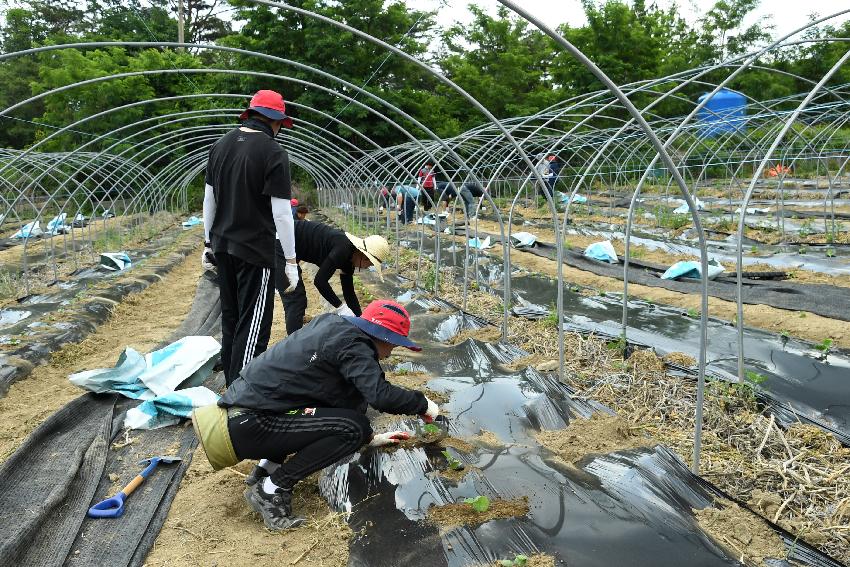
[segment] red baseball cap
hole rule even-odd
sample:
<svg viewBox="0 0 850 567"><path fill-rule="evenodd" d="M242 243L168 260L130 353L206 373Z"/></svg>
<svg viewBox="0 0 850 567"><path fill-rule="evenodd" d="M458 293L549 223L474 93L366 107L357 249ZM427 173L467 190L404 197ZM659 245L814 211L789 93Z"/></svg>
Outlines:
<svg viewBox="0 0 850 567"><path fill-rule="evenodd" d="M285 103L281 94L275 91L269 90L259 90L252 98L248 108L239 116L240 120L246 120L249 115L249 109L257 112L273 120L279 120L283 121L283 126L287 128L292 128L293 123L291 118L285 114Z"/></svg>
<svg viewBox="0 0 850 567"><path fill-rule="evenodd" d="M362 313L360 317L344 317L373 338L398 346L402 346L414 351L421 351L422 349L408 338L410 327L410 317L403 306L393 300L376 300L369 304Z"/></svg>

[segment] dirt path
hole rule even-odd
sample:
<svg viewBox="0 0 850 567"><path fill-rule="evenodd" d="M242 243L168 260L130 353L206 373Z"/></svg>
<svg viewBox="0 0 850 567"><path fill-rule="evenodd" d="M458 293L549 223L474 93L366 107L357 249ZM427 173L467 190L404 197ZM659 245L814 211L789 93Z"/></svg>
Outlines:
<svg viewBox="0 0 850 567"><path fill-rule="evenodd" d="M113 366L124 349L129 345L142 353L146 353L163 340L183 321L191 306L201 269L196 255L192 254L161 280L139 293L130 295L114 309L112 317L80 343L68 345L54 353L50 363L35 368L29 376L11 387L6 397L0 400L0 460L5 460L24 440L29 433L43 421L66 403L82 394L82 390L70 383L66 377L76 371Z"/></svg>

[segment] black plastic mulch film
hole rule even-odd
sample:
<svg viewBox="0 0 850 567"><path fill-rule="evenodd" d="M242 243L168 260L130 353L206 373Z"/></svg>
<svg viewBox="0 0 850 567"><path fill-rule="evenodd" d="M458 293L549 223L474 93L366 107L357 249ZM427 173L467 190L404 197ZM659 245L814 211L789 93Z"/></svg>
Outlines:
<svg viewBox="0 0 850 567"><path fill-rule="evenodd" d="M109 272L96 268L87 268L75 274L73 280L60 283L54 291L24 298L17 308L4 310L6 314L18 313L24 316L12 324L0 325L0 337L24 336L21 346L0 352L0 396L4 395L11 384L26 377L31 371L33 366L48 360L51 354L67 344L81 341L109 317L113 306L131 293L142 291L172 269L197 248L199 239L190 237L188 241L177 246L172 254L163 260L156 257L158 263L152 267L144 267L136 274L135 266L129 272ZM128 276L134 276L132 280L115 282L107 288L87 297L78 310L67 320L60 323L45 323L42 319L72 301L91 284L115 277ZM147 247L131 251L131 255L136 263L155 256L157 252L173 244L184 232L177 228Z"/></svg>
<svg viewBox="0 0 850 567"><path fill-rule="evenodd" d="M419 448L388 453L367 450L323 476L322 489L334 508L352 510L351 524L357 535L351 546L350 566L461 566L537 551L550 553L567 565L735 565L739 564L699 529L690 509L708 506L720 492L694 475L665 447L639 449L586 458L576 470L553 464L533 436L534 430L565 428L574 416L586 416L605 407L571 400L569 388L529 368L517 373L506 371L504 365L524 354L514 347L468 341L450 348L439 343L463 328L481 326L483 322L466 316L432 313L433 299L410 302L416 340L427 345L427 356L412 364L440 377L428 385L451 396L444 409L451 418L451 433L460 437L475 436L482 428L494 433L505 446L477 448L470 453L452 452L467 464L479 468L455 485L433 474L447 463L438 448ZM0 467L0 505L5 512L0 520L0 565L93 565L109 557L109 565L142 565L160 529L196 444L191 428L177 427L134 433L134 443L110 452L125 410L135 402L88 394L67 405L34 431L21 448ZM138 469L137 460L154 455L176 443L184 462L178 467L163 467L146 482L145 498L136 499L120 522L95 522L84 517L89 504L111 494L110 472L128 480ZM492 521L478 526L441 530L423 520L429 506L480 494L500 498L529 497L530 511L527 517ZM187 334L214 334L217 329L217 293L212 283L202 278L190 316L169 341ZM840 564L799 542L790 547L793 559L807 565L831 566ZM389 295L403 295L400 287L384 288ZM402 426L417 427L416 421L402 421Z"/></svg>
<svg viewBox="0 0 850 567"><path fill-rule="evenodd" d="M0 468L0 487L0 565L21 566L79 565L142 566L158 534L197 444L192 427L176 426L156 430L132 432L132 443L126 444L120 428L127 410L140 402L111 395L83 394L48 418ZM116 488L109 475L120 478L122 487L143 468L138 462L174 447L182 462L173 466L162 466L145 482L144 489L129 503L123 516L117 520L92 520L85 515L92 503L114 495ZM210 278L201 278L190 312L182 324L163 345L188 335L216 335L219 331L220 308L216 284ZM206 385L217 389L220 385L211 385L212 377Z"/></svg>
<svg viewBox="0 0 850 567"><path fill-rule="evenodd" d="M850 446L850 358L839 349L834 349L825 360L809 343L754 328L745 328L744 339L746 369L760 374L767 379L757 386L757 395L785 426L801 421L815 425L829 432L845 445ZM697 358L699 350L699 320L677 309L634 300L629 303L627 338L631 344L650 345L659 353L682 352ZM564 296L564 319L568 330L617 338L621 335L622 300L615 296L586 297L565 287ZM737 375L737 341L736 328L721 320L709 318L709 340L707 356L707 373L719 378L732 379ZM549 311L548 305L554 304L557 291L556 281L549 277L530 275L515 275L510 282L515 301L533 318ZM480 252L477 258L479 278L483 283L498 282L502 272L502 260ZM441 242L441 257L445 265L463 266L462 248L453 254L455 244ZM433 239L425 238L424 251L433 250ZM408 243L414 248L418 243Z"/></svg>
<svg viewBox="0 0 850 567"><path fill-rule="evenodd" d="M571 418L609 409L595 403L572 400L569 388L531 368L512 373L504 365L525 354L514 346L467 341L451 347L439 343L460 329L481 327L481 321L460 315L435 314L431 308L450 306L442 301L422 298L407 304L413 319L414 339L425 345L425 355L403 365L409 370L423 370L439 378L429 381L428 388L446 394L451 400L442 407L450 418L450 434L464 439L477 435L482 429L496 434L502 446L475 445L469 454L452 448L451 453L473 470L459 482L448 481L434 473L448 466L440 448L427 446L393 452L365 451L322 476L322 491L335 509L351 511L350 524L356 535L351 547L350 567L413 565L429 567L483 565L521 553L545 552L561 562L556 565L593 566L628 565L634 566L739 565L736 560L699 529L691 510L711 506L715 496L729 497L694 474L667 448L658 446L585 457L575 469L552 462L549 453L535 442L534 432L540 428L554 430L569 426ZM530 510L526 517L490 521L477 526L441 528L425 520L429 506L451 503L479 495L502 499L528 497ZM774 526L786 543L796 564L834 566L841 564L789 536ZM407 297L411 294L386 283L385 294ZM416 430L420 423L402 418L398 427ZM775 559L769 565L792 565L787 560Z"/></svg>

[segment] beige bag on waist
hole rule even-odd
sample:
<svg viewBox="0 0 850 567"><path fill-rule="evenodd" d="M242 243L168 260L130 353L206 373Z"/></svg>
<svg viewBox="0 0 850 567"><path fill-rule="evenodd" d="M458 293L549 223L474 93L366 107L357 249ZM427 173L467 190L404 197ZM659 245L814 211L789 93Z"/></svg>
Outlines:
<svg viewBox="0 0 850 567"><path fill-rule="evenodd" d="M227 424L228 420L227 410L216 405L203 406L192 411L192 422L195 433L199 440L213 469L217 470L234 465L239 462L232 445Z"/></svg>

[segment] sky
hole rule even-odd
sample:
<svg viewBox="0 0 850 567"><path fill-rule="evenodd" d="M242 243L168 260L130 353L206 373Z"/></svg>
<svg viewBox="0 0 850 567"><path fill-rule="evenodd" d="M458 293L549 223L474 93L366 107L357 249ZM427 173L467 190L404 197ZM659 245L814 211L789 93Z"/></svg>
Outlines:
<svg viewBox="0 0 850 567"><path fill-rule="evenodd" d="M767 16L766 22L775 24L774 37L791 32L805 24L812 13L825 16L850 8L849 0L762 0L760 7L756 9L744 23L745 27L761 16ZM580 0L518 0L518 4L553 27L565 22L575 27L582 26L586 22ZM467 6L470 2L463 0L444 0L446 5L440 8L441 2L437 0L405 0L407 5L416 9L439 9L437 21L442 26L447 26L456 21L466 22L470 20ZM681 0L675 3L680 7L680 13L692 24L715 4L715 0ZM494 15L498 4L497 0L476 0L473 2ZM831 21L837 25L850 18L847 13ZM674 2L670 0L657 0L659 6L665 8Z"/></svg>

